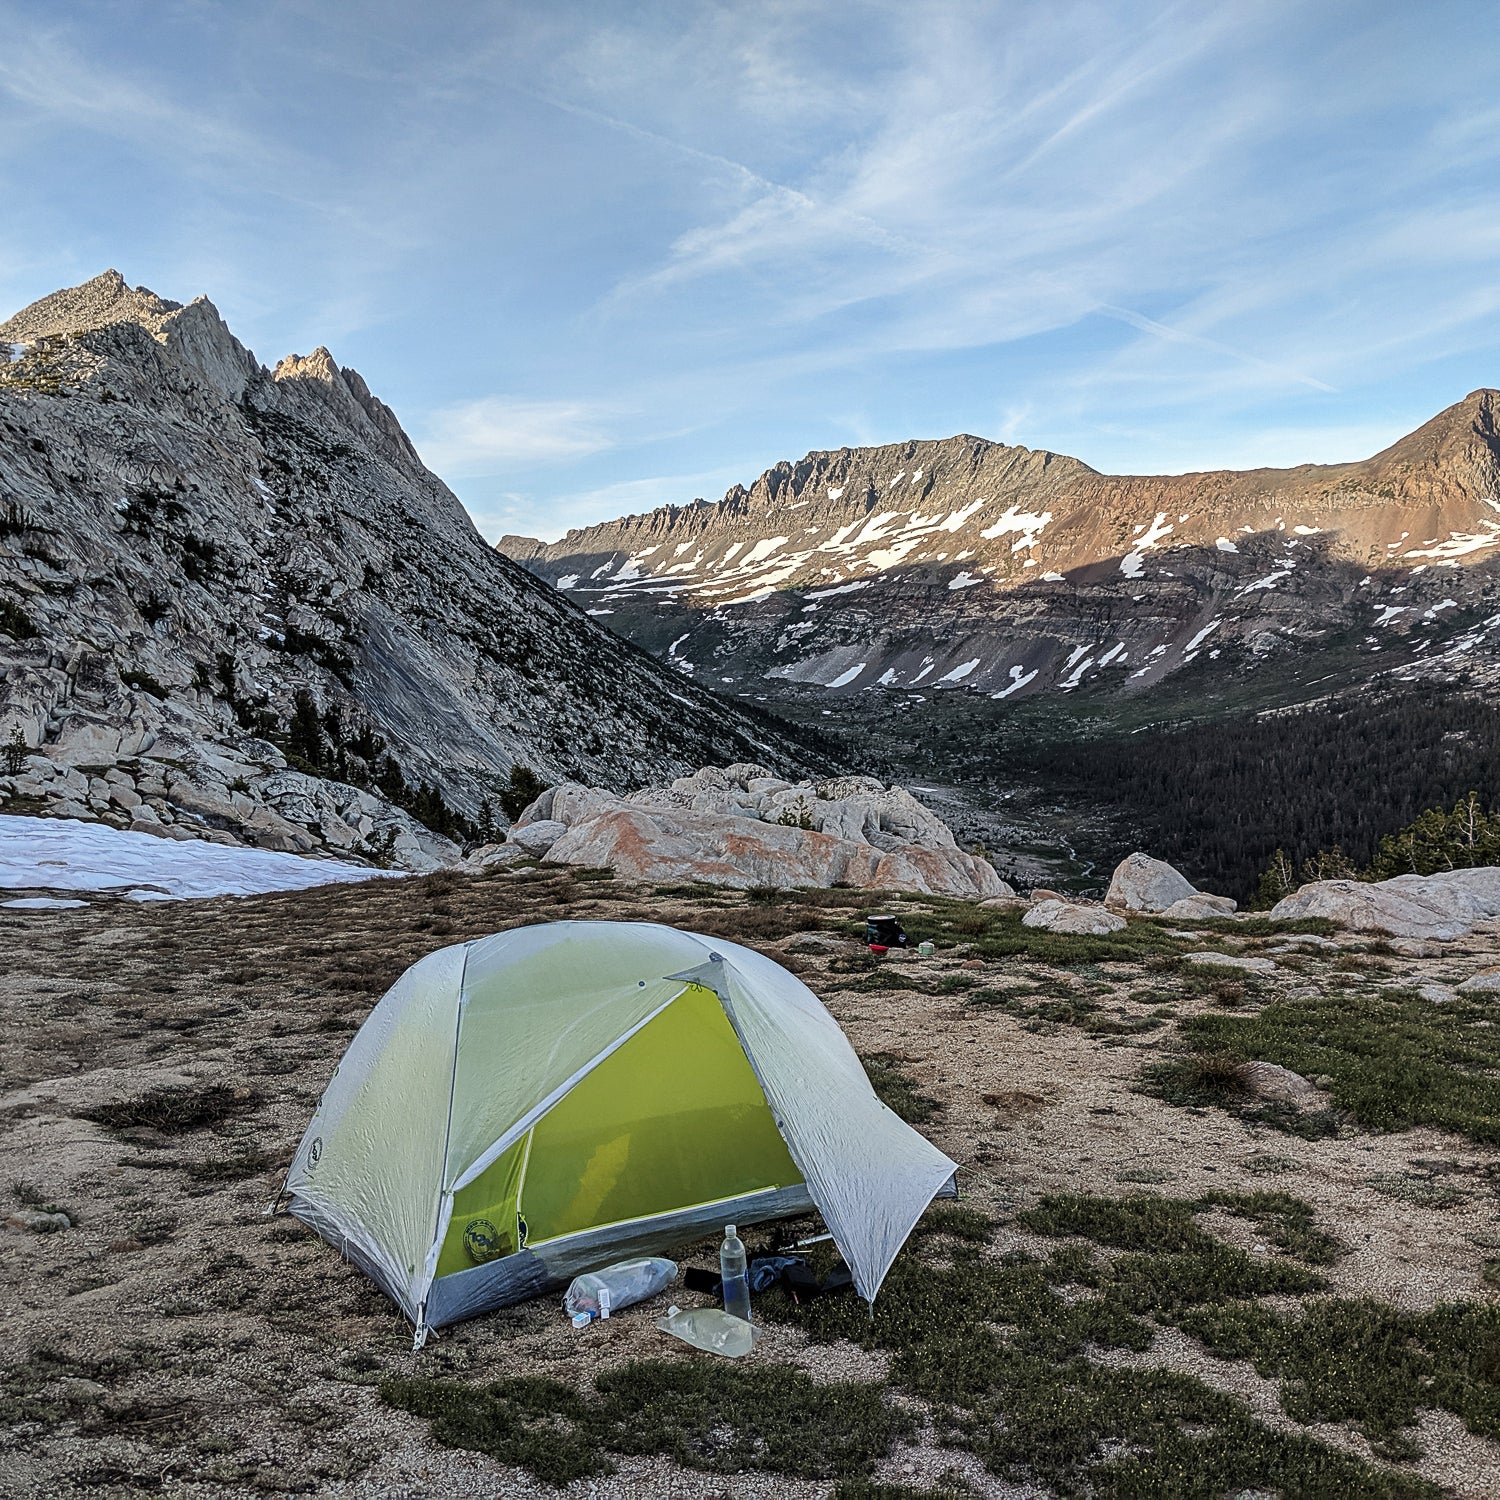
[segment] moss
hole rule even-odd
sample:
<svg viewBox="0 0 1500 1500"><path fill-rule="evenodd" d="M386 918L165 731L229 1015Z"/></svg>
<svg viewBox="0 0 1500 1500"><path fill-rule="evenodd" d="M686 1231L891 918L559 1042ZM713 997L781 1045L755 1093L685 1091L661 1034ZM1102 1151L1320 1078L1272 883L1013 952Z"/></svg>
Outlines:
<svg viewBox="0 0 1500 1500"><path fill-rule="evenodd" d="M1080 1236L1101 1245L1124 1250L1147 1250L1165 1253L1209 1250L1217 1243L1196 1224L1192 1202L1150 1194L1132 1194L1114 1200L1093 1195L1053 1194L1044 1196L1035 1207L1016 1217L1018 1226L1036 1234L1050 1236Z"/></svg>
<svg viewBox="0 0 1500 1500"><path fill-rule="evenodd" d="M1299 1422L1352 1422L1374 1440L1392 1440L1417 1422L1422 1410L1440 1406L1460 1417L1471 1431L1489 1438L1500 1438L1500 1307L1493 1303L1448 1303L1422 1314L1402 1312L1369 1299L1329 1299L1310 1302L1296 1315L1248 1305L1199 1309L1182 1318L1182 1327L1222 1358L1250 1359L1261 1376L1281 1379L1285 1410Z"/></svg>
<svg viewBox="0 0 1500 1500"><path fill-rule="evenodd" d="M949 1440L962 1439L996 1473L1015 1482L1040 1482L1060 1494L1155 1500L1195 1500L1259 1488L1302 1500L1342 1500L1355 1494L1370 1500L1435 1500L1440 1492L1426 1483L1380 1470L1301 1435L1276 1432L1255 1421L1245 1404L1192 1378L1171 1372L1110 1370L1077 1360L1058 1367L1030 1360L1005 1371L1006 1382L995 1398L956 1419Z"/></svg>
<svg viewBox="0 0 1500 1500"><path fill-rule="evenodd" d="M1088 1358L1093 1349L1147 1350L1153 1339L1152 1320L1180 1323L1211 1310L1255 1309L1260 1296L1300 1294L1322 1285L1315 1273L1283 1261L1255 1259L1225 1245L1197 1222L1209 1209L1243 1213L1262 1223L1286 1225L1295 1250L1309 1248L1290 1231L1315 1232L1307 1206L1282 1194L1216 1195L1202 1201L1139 1195L1116 1199L1053 1194L1018 1221L1032 1232L1074 1236L1127 1252L1110 1261L1084 1243L1066 1244L1045 1259L1020 1253L994 1259L967 1245L946 1243L947 1264L924 1259L926 1219L909 1250L894 1265L872 1314L854 1299L820 1299L797 1305L778 1290L758 1299L763 1318L794 1322L816 1341L842 1339L891 1354L894 1384L929 1404L939 1441L972 1450L996 1475L1067 1496L1214 1496L1254 1487L1302 1497L1436 1497L1433 1487L1333 1450L1307 1436L1270 1430L1240 1402L1191 1377L1153 1370L1103 1369ZM880 1495L879 1488L850 1488L848 1496Z"/></svg>
<svg viewBox="0 0 1500 1500"><path fill-rule="evenodd" d="M1344 1251L1338 1239L1315 1227L1313 1212L1309 1205L1289 1194L1278 1191L1239 1193L1219 1191L1210 1193L1197 1200L1197 1208L1219 1208L1237 1217L1249 1219L1281 1250L1308 1264L1325 1265L1333 1263Z"/></svg>
<svg viewBox="0 0 1500 1500"><path fill-rule="evenodd" d="M511 1377L478 1388L453 1381L418 1377L390 1377L379 1384L383 1402L429 1420L433 1439L442 1445L481 1452L505 1464L523 1467L546 1482L561 1485L592 1475L614 1472L614 1465L593 1440L592 1408L575 1391L559 1382L537 1377Z"/></svg>
<svg viewBox="0 0 1500 1500"><path fill-rule="evenodd" d="M919 1221L911 1236L918 1240L929 1236L940 1235L976 1244L987 1244L994 1227L993 1222L982 1213L968 1206L946 1203L931 1206Z"/></svg>

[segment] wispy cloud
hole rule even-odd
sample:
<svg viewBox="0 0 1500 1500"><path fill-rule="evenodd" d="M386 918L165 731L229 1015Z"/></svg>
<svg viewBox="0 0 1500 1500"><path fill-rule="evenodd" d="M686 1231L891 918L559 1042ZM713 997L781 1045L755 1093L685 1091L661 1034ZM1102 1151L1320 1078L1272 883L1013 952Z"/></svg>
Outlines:
<svg viewBox="0 0 1500 1500"><path fill-rule="evenodd" d="M422 12L390 4L230 6L196 1L0 0L0 295L18 303L109 265L178 298L206 290L263 358L325 342L403 413L433 466L456 481L483 524L536 530L708 493L808 448L968 430L1073 452L1098 467L1137 471L1297 458L1382 442L1500 369L1500 134L1491 76L1500 11L1452 6L1072 0L720 3L529 7L456 0Z"/></svg>
<svg viewBox="0 0 1500 1500"><path fill-rule="evenodd" d="M609 415L604 409L581 402L536 400L491 395L434 412L425 423L417 440L426 462L438 472L459 477L503 473L508 469L551 463L597 453L615 445L605 426Z"/></svg>
<svg viewBox="0 0 1500 1500"><path fill-rule="evenodd" d="M482 532L493 540L506 533L535 536L545 541L555 541L570 529L584 527L603 519L648 512L669 505L680 505L697 498L718 499L735 483L748 476L727 467L692 473L655 476L622 481L546 497L508 492L482 500L462 495Z"/></svg>

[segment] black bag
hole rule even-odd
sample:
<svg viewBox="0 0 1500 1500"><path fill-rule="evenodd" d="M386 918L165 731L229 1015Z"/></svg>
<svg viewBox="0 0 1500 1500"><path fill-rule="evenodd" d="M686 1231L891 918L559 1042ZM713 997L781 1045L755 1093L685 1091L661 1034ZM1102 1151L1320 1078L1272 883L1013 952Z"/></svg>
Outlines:
<svg viewBox="0 0 1500 1500"><path fill-rule="evenodd" d="M866 918L866 942L872 949L881 950L907 947L909 940L898 919L892 914L871 915Z"/></svg>

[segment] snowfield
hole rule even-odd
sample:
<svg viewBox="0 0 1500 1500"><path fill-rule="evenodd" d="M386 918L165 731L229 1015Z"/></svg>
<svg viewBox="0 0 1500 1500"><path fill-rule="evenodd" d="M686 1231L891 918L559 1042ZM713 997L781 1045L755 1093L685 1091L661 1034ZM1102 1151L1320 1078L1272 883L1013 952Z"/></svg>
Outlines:
<svg viewBox="0 0 1500 1500"><path fill-rule="evenodd" d="M136 900L208 898L229 895L242 896L405 874L386 870L259 849L224 846L196 840L180 841L74 820L0 815L0 890L39 889L122 893ZM4 905L36 910L37 901L15 901Z"/></svg>

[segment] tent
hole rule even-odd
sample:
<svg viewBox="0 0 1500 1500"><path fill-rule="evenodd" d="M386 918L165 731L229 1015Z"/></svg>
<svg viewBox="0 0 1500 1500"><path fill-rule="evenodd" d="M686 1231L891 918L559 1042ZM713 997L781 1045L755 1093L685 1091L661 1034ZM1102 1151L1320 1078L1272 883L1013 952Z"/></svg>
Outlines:
<svg viewBox="0 0 1500 1500"><path fill-rule="evenodd" d="M655 924L567 921L520 928L435 952L413 965L379 1001L338 1064L294 1157L282 1192L288 1208L370 1275L415 1323L419 1348L429 1329L518 1301L620 1258L666 1249L733 1222L741 1226L818 1209L848 1262L857 1291L871 1302L897 1252L933 1196L952 1191L955 1165L877 1099L851 1046L815 994L777 963L747 948Z"/></svg>

